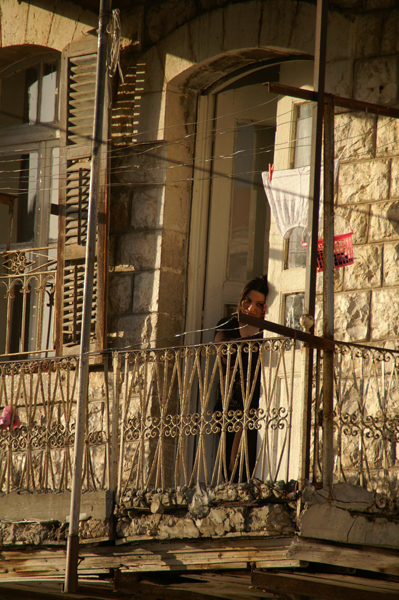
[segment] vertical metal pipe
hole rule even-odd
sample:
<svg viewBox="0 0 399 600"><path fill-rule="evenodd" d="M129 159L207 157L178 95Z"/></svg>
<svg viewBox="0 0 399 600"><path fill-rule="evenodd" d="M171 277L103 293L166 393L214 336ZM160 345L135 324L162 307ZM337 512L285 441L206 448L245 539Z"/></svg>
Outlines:
<svg viewBox="0 0 399 600"><path fill-rule="evenodd" d="M332 97L328 97L325 107L324 122L324 200L323 223L323 260L324 264L323 277L323 337L333 340L334 334L334 103ZM323 354L323 485L332 492L333 477L333 390L334 380L333 375L334 363L334 351L324 349Z"/></svg>
<svg viewBox="0 0 399 600"><path fill-rule="evenodd" d="M313 86L317 96L317 103L314 110L312 128L309 204L308 227L308 245L305 295L305 313L309 314L314 318L315 310L316 272L318 231L320 184L324 106L327 30L328 0L317 0L315 47L315 57Z"/></svg>
<svg viewBox="0 0 399 600"><path fill-rule="evenodd" d="M304 313L314 319L315 311L316 277L318 229L321 161L323 116L324 109L325 67L326 59L327 33L328 0L317 0L315 40L314 89L317 93L318 101L313 114L311 154L308 225L308 248L306 266L306 274L304 308ZM312 386L313 360L313 348L307 347L306 352L307 365L305 371L304 392L306 423L306 430L302 432L305 439L303 446L305 454L301 459L304 464L303 475L310 472L310 440L311 418ZM314 332L312 326L310 332Z"/></svg>
<svg viewBox="0 0 399 600"><path fill-rule="evenodd" d="M118 434L120 421L119 416L120 388L120 380L119 380L121 369L121 357L119 353L115 352L113 354L113 397L112 412L111 441L110 464L110 478L109 487L113 503L116 498L118 479L119 445Z"/></svg>
<svg viewBox="0 0 399 600"><path fill-rule="evenodd" d="M111 12L112 0L101 0L99 14L98 49L92 151L89 196L88 233L85 260L85 273L83 299L83 309L79 367L79 381L74 450L74 461L72 487L69 532L67 546L65 585L64 591L68 593L77 593L78 580L79 520L82 480L82 466L83 460L85 415L87 403L89 375L89 362L91 317L93 290L93 280L96 244L97 212L99 201L99 194L103 192L98 188L100 161L100 150L103 143L103 118L104 112L107 108L105 104L107 70L107 27Z"/></svg>

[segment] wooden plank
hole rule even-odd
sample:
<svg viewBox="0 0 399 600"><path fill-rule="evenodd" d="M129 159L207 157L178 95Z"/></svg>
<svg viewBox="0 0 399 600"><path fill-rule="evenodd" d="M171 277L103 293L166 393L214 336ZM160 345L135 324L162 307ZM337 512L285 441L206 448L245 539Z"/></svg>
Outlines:
<svg viewBox="0 0 399 600"><path fill-rule="evenodd" d="M279 594L285 594L302 595L320 600L363 600L387 600L387 596L397 598L399 594L399 584L391 582L381 582L376 580L332 575L328 576L304 575L285 573L267 573L255 570L251 576L252 584L260 589Z"/></svg>
<svg viewBox="0 0 399 600"><path fill-rule="evenodd" d="M231 540L226 544L224 540L210 540L189 543L184 541L151 543L144 546L124 547L113 547L80 548L79 555L81 560L79 568L95 572L105 565L111 569L125 569L139 572L148 571L213 569L216 564L219 569L247 568L248 564L259 564L266 567L272 567L300 566L302 562L298 559L287 559L287 551L289 547L286 539L274 540L270 547L265 547L264 541L258 539L254 545L254 540L245 540L241 539L239 545Z"/></svg>
<svg viewBox="0 0 399 600"><path fill-rule="evenodd" d="M215 598L231 600L248 600L252 598L276 598L273 596L265 595L265 593L254 589L250 589L251 585L249 574L244 578L238 578L234 581L229 583L224 580L224 577L220 577L218 581L209 580L205 579L200 582L196 581L180 583L174 583L161 587L153 582L146 580L140 582L140 592L146 586L148 586L148 590L152 592L148 597L150 599L157 598L165 598L160 595L163 591L167 594L166 598L187 600L194 598L199 600L203 598ZM147 596L142 597L147 599Z"/></svg>
<svg viewBox="0 0 399 600"><path fill-rule="evenodd" d="M399 553L394 551L361 547L353 548L302 539L294 541L287 553L288 557L307 561L370 571L398 575L399 573Z"/></svg>
<svg viewBox="0 0 399 600"><path fill-rule="evenodd" d="M111 569L125 569L138 572L153 571L203 570L224 569L246 569L250 563L266 568L271 567L300 566L301 560L295 557L286 558L292 539L281 538L272 540L256 539L204 540L193 542L182 540L171 542L159 542L124 547L107 545L94 547L87 545L79 547L79 573L106 573ZM7 573L14 577L26 574L40 574L44 576L63 574L65 569L66 557L65 545L43 549L30 547L19 550L14 547L9 550L3 547L1 555L0 582Z"/></svg>
<svg viewBox="0 0 399 600"><path fill-rule="evenodd" d="M246 569L248 565L242 562L233 562L227 563L217 563L212 565L199 563L191 565L182 564L174 565L161 565L157 564L151 565L137 565L137 567L133 569L125 569L126 571L134 573L139 572L157 572L168 571L172 572L174 571L178 572L183 571L194 571L198 570L202 571L211 569L214 570L221 570Z"/></svg>
<svg viewBox="0 0 399 600"><path fill-rule="evenodd" d="M137 588L143 600L156 598L159 600L204 600L208 598L235 600L248 600L251 598L265 598L264 594L259 594L258 590L249 590L250 581L245 585L225 586L223 584L217 588L209 582L193 583L161 585L151 581L145 580L137 584Z"/></svg>
<svg viewBox="0 0 399 600"><path fill-rule="evenodd" d="M207 549L211 550L218 547L225 549L226 548L246 547L251 548L272 548L276 547L283 548L289 548L295 537L267 537L257 534L253 537L246 532L245 535L240 534L238 537L231 537L198 539L194 541L190 542L186 540L171 540L159 541L159 539L153 538L142 539L143 537L135 537L134 542L129 546L125 546L116 539L116 547L119 549L114 551L123 552L128 551L139 546L142 550L145 548L152 551L161 551L167 548L176 552L181 550L194 549L204 551Z"/></svg>
<svg viewBox="0 0 399 600"><path fill-rule="evenodd" d="M275 569L276 568L297 568L307 566L308 563L303 561L284 558L277 559L256 560L255 567L260 569L264 568L266 569L271 568Z"/></svg>
<svg viewBox="0 0 399 600"><path fill-rule="evenodd" d="M97 568L104 567L105 563L110 568L116 569L125 567L131 570L134 569L140 570L143 568L150 571L155 570L164 566L178 566L193 567L197 565L207 566L208 569L212 569L215 564L222 565L228 565L233 562L238 563L242 566L246 567L248 563L253 563L259 561L267 561L270 556L266 553L247 552L243 553L235 552L220 554L206 554L198 552L194 553L182 554L177 557L172 553L168 554L148 556L139 554L122 558L113 556L103 557L87 557L80 563L82 568L95 570ZM274 566L285 566L287 558L282 554L279 561L277 556L274 560ZM290 560L299 567L299 561Z"/></svg>

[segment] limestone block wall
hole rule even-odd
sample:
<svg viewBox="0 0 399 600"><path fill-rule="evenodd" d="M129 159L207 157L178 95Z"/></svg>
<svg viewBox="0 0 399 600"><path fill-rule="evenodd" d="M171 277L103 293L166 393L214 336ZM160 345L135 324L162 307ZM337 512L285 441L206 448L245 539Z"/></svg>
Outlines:
<svg viewBox="0 0 399 600"><path fill-rule="evenodd" d="M176 343L170 335L184 331L187 288L187 274L192 172L190 166L193 159L197 92L231 72L256 60L242 49L312 54L314 49L315 2L268 1L236 2L225 0L204 0L195 3L180 0L147 3L143 10L138 51L135 57L139 74L135 102L132 147L114 159L111 218L110 333L112 344L120 349L156 339L159 345ZM336 271L336 331L339 340L370 341L393 339L396 333L382 324L395 317L396 251L393 212L395 208L395 153L390 137L395 135L383 120L372 115L342 114L336 116L336 155L341 160L337 211L354 231L356 261L354 267ZM337 0L330 7L326 84L328 92L393 106L397 100L398 74L396 42L398 30L398 10L393 0L361 3L357 0Z"/></svg>
<svg viewBox="0 0 399 600"><path fill-rule="evenodd" d="M399 332L399 189L397 184L399 147L397 143L399 123L394 119L358 113L341 113L335 117L335 156L340 159L336 207L336 233L353 230L354 256L354 265L334 270L335 299L335 336L337 340L391 344L397 340ZM321 332L321 296L319 296L316 317L319 332ZM318 292L322 290L322 274L318 274Z"/></svg>

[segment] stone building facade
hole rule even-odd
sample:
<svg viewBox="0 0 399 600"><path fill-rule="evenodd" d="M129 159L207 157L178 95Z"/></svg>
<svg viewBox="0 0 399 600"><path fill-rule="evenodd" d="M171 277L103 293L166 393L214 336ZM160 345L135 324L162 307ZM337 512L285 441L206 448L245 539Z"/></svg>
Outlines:
<svg viewBox="0 0 399 600"><path fill-rule="evenodd" d="M351 544L384 546L387 530L393 532L388 545L397 550L397 374L392 361L367 388L375 395L367 409L357 401L358 357L340 350L341 363L353 379L343 390L335 422L340 434L349 423L351 440L336 461L341 471L332 494L309 485L299 501L295 479L300 460L302 405L292 401L282 384L270 431L280 417L282 435L271 440L282 455L291 442L290 453L277 461L276 477L206 486L180 468L190 485L132 485L135 463L148 461L174 479L172 452L192 467L195 442L182 443L171 435L159 451L159 413L179 412L170 401L195 360L179 348L136 362L122 351L198 344L212 340L215 323L234 310L242 284L254 275L269 274L268 320L297 327L305 285L303 231L294 231L285 240L280 234L266 199L260 175L273 163L274 173L308 165L311 121L308 102L271 93L264 84L269 81L312 90L315 47L315 0L113 0L120 13L112 19L113 52L120 46L119 64L109 81L100 178L100 204L94 288L92 348L81 528L85 541L148 544L147 569L153 569L151 543L191 538L216 551L228 537L226 564L245 570L249 560L268 569L275 558L265 547L265 539L283 538L285 566L298 566L306 559L297 548L285 553L294 536L320 538L327 514L329 527L326 539L344 545L355 522ZM3 546L65 544L76 409L77 370L74 357L79 343L92 117L99 4L94 0L5 0L0 7L0 241L3 267L18 252L19 288L11 288L9 272L0 276L7 293L0 301L1 401L16 406L23 426L13 438L12 428L0 434L0 449L7 458L0 470L0 536ZM334 156L339 162L335 199L336 232L353 231L354 264L334 271L335 339L397 350L399 322L399 124L395 118L336 108ZM330 1L326 67L326 93L391 107L399 103L398 41L399 11L396 0L338 0ZM87 544L86 561L94 569L120 569L137 567L137 547L119 555L100 549L101 561ZM21 256L33 249L42 251L43 278L36 285ZM139 454L137 437L145 413L157 441ZM37 357L63 357L52 364L30 361L28 368L7 365L16 357ZM359 424L364 416L375 436L369 446L358 444ZM385 478L386 489L359 465L361 452ZM321 333L322 273L317 274L316 333ZM195 433L197 412L206 415L207 403L192 410L185 395L184 410ZM29 524L21 519L32 491L48 492L30 505L35 511ZM32 300L14 306L14 321L4 317L21 288ZM169 393L148 395L144 413L141 403L148 380ZM397 575L397 558L391 555L383 573ZM293 391L301 374L287 358ZM351 565L363 569L361 553L350 548ZM390 435L381 442L381 413ZM115 350L113 365L97 358ZM32 298L47 298L51 298L40 311ZM192 546L184 564L191 565L197 548ZM265 352L283 351L262 341ZM342 553L336 563L345 567L348 554ZM361 467L370 479L359 485ZM172 546L166 559L176 567ZM254 540L248 555L243 551L248 539ZM179 382L167 378L179 369ZM15 327L29 313L28 325ZM283 482L278 475L280 466L287 476ZM158 552L157 569L165 567ZM282 434L293 431L288 444Z"/></svg>
<svg viewBox="0 0 399 600"><path fill-rule="evenodd" d="M245 90L245 81L258 86L270 76L272 66L278 65L280 82L310 87L314 46L315 2L274 2L146 2L134 9L121 4L121 70L125 77L114 94L112 122L114 145L110 145L110 183L108 265L108 345L116 348L129 347L155 339L160 346L175 343L173 335L212 326L236 296L238 283L216 298L214 308L208 308L215 288L210 269L220 274L213 262L226 266L230 233L222 233L220 241L210 248L213 193L228 193L230 189L213 191L211 170L219 168L212 157L212 118L220 95L227 89ZM398 270L396 213L397 125L394 119L338 110L335 119L335 156L340 159L336 213L354 233L355 265L335 271L336 339L378 343L396 339ZM397 9L393 0L377 2L333 2L330 7L326 77L326 92L393 107L397 102ZM96 27L97 17L90 3L65 3L62 12L50 2L22 3L11 0L1 8L1 52L3 69L12 65L18 47L18 57L38 53L40 49L62 52L71 42L86 40ZM268 271L272 286L269 303L269 319L284 323L285 297L303 291L303 277L297 268L291 270L289 286L278 284L284 277L284 258L287 246L264 211L265 244L268 248L263 264L246 269L249 275ZM278 99L273 117L276 128L275 169L291 167L288 146L293 144L292 132L282 116L287 113L286 99ZM226 203L221 221L228 224L232 207ZM223 286L229 288L229 277L220 271ZM199 335L177 339L181 341L199 341ZM267 170L269 159L265 154L262 169ZM247 278L240 273L236 278L240 285Z"/></svg>

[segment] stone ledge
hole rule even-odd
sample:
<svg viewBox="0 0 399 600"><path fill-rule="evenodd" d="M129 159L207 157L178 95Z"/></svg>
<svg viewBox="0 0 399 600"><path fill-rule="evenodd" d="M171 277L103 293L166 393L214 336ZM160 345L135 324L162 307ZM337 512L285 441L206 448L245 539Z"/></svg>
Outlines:
<svg viewBox="0 0 399 600"><path fill-rule="evenodd" d="M379 516L353 514L348 510L325 503L312 505L306 508L301 515L299 521L300 537L320 539L342 543L373 546L399 549L399 522L394 520Z"/></svg>
<svg viewBox="0 0 399 600"><path fill-rule="evenodd" d="M202 517L203 507L227 503L236 503L240 505L244 503L271 502L283 502L290 503L291 508L295 508L297 495L296 489L297 483L293 480L287 483L283 481L273 482L269 481L263 482L255 478L246 483L224 483L211 488L201 484L194 488L186 486L180 486L173 488L151 490L131 489L126 492L116 507L115 511L116 517L125 516L132 510L150 512L154 514L189 507L190 513L196 517Z"/></svg>
<svg viewBox="0 0 399 600"><path fill-rule="evenodd" d="M0 547L11 546L65 546L68 535L68 523L55 520L41 521L26 520L24 521L0 521ZM79 530L80 543L97 543L111 540L111 525L109 519L97 519L89 518L80 521Z"/></svg>
<svg viewBox="0 0 399 600"><path fill-rule="evenodd" d="M237 484L222 484L213 488L200 485L193 489L185 486L167 490L161 489L152 491L132 490L124 496L115 510L117 521L117 536L126 540L141 539L169 539L215 537L224 537L230 535L247 535L256 532L263 536L282 535L291 535L295 532L294 515L297 493L295 489L297 483L271 482L264 483L255 479L247 483Z"/></svg>
<svg viewBox="0 0 399 600"><path fill-rule="evenodd" d="M283 504L269 504L264 506L248 507L244 506L226 507L211 507L206 515L201 518L195 518L187 511L178 511L173 514L148 514L130 518L125 517L118 520L117 527L117 536L125 540L140 539L146 540L153 539L163 540L176 539L220 538L233 533L243 536L253 533L264 537L283 536L292 536L295 531L294 514Z"/></svg>

